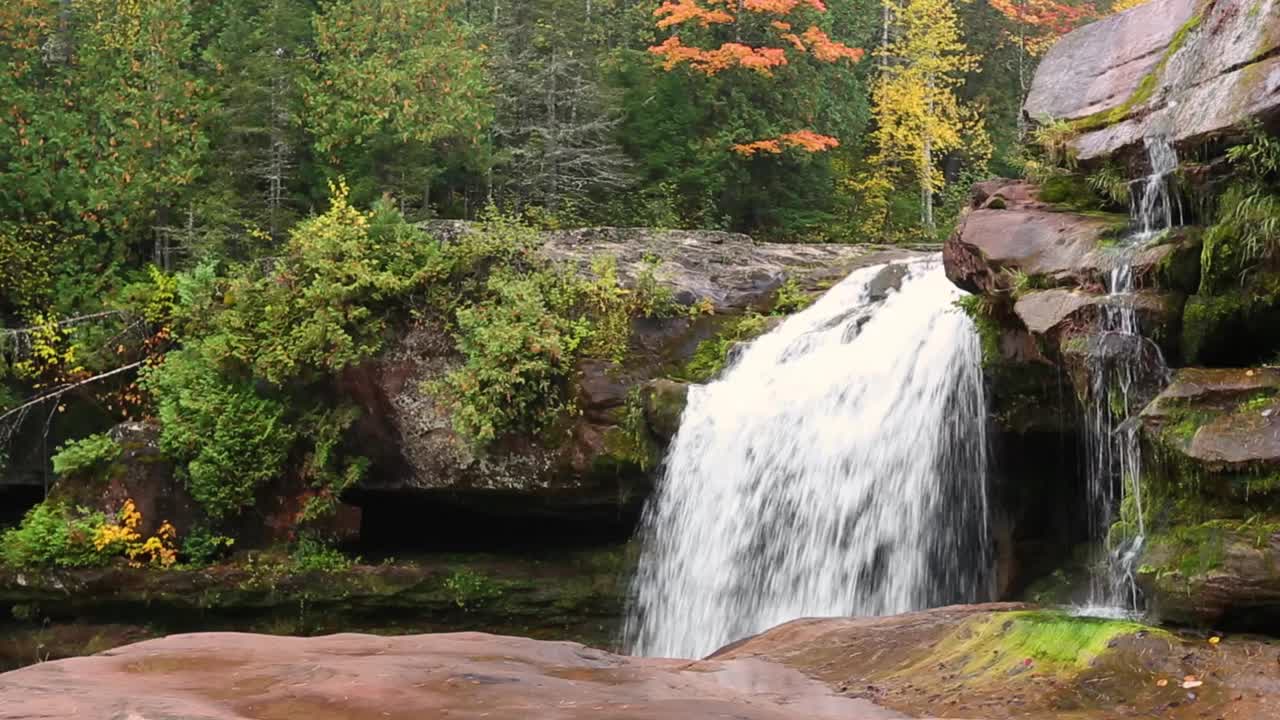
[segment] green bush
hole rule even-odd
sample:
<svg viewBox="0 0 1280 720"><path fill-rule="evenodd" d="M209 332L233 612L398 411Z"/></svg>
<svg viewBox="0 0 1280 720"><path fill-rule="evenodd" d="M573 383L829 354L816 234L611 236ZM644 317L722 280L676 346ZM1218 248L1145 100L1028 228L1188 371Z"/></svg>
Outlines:
<svg viewBox="0 0 1280 720"><path fill-rule="evenodd" d="M97 548L94 541L102 527L107 524L107 517L100 512L91 512L85 509L74 510L63 504L45 502L31 509L24 517L20 525L0 535L0 559L7 565L18 568L63 567L83 567L104 565L115 555L115 548L108 546Z"/></svg>
<svg viewBox="0 0 1280 720"><path fill-rule="evenodd" d="M289 568L296 573L307 573L311 572L330 573L342 572L351 568L356 561L346 556L342 552L320 539L309 535L303 535L294 546L289 559Z"/></svg>
<svg viewBox="0 0 1280 720"><path fill-rule="evenodd" d="M201 351L202 347L197 343L182 350L170 353L161 364L144 374L143 385L155 398L156 411L161 424L160 445L166 453L181 464L180 471L192 496L213 519L231 517L253 502L256 488L280 474L296 436L285 420L286 408L280 401L259 396L249 382L233 382L222 376Z"/></svg>
<svg viewBox="0 0 1280 720"><path fill-rule="evenodd" d="M775 294L773 305L770 312L775 315L786 315L801 311L813 303L815 299L810 293L805 292L793 278L787 278L779 287Z"/></svg>
<svg viewBox="0 0 1280 720"><path fill-rule="evenodd" d="M475 610L488 604L500 598L502 594L502 588L498 583L483 574L467 569L458 569L442 583L445 590L450 596L455 605L465 611Z"/></svg>
<svg viewBox="0 0 1280 720"><path fill-rule="evenodd" d="M54 471L60 478L101 469L110 465L121 455L122 449L117 441L106 434L94 434L79 440L67 443L61 446L51 459Z"/></svg>
<svg viewBox="0 0 1280 720"><path fill-rule="evenodd" d="M182 548L182 554L188 564L196 566L208 566L228 555L236 542L233 538L217 534L205 527L197 527L189 532L183 541Z"/></svg>
<svg viewBox="0 0 1280 720"><path fill-rule="evenodd" d="M506 271L491 276L488 286L490 297L457 311L457 346L464 358L464 366L428 388L451 401L454 426L460 434L481 446L514 429L542 429L562 409L563 385L578 351L591 332L584 319L566 316L565 303L571 293L551 274L519 275Z"/></svg>

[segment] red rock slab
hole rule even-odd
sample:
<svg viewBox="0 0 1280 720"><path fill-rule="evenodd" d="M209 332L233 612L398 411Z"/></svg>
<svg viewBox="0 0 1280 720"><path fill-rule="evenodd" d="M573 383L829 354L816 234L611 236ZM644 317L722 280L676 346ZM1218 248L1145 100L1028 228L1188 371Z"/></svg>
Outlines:
<svg viewBox="0 0 1280 720"><path fill-rule="evenodd" d="M180 635L131 645L94 656L51 662L0 675L0 720L270 720L601 719L733 718L737 720L873 720L904 717L865 700L841 697L795 670L761 659L690 661L622 657L580 645L471 633L388 638L349 634L317 638L293 638L227 633Z"/></svg>

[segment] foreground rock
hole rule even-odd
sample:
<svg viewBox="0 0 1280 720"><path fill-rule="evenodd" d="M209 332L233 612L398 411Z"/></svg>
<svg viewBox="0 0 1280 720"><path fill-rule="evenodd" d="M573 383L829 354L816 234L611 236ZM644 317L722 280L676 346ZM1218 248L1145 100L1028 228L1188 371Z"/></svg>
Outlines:
<svg viewBox="0 0 1280 720"><path fill-rule="evenodd" d="M1237 131L1254 118L1271 116L1280 106L1280 34L1275 30L1280 19L1280 2L1269 0L1155 0L1076 30L1059 41L1042 60L1023 111L1035 121L1065 120L1073 122L1080 133L1072 142L1080 160L1098 159L1141 146L1144 138L1160 134L1179 144L1195 144L1212 136Z"/></svg>
<svg viewBox="0 0 1280 720"><path fill-rule="evenodd" d="M468 718L568 720L578 718L737 718L741 720L854 720L901 717L863 700L835 696L827 687L779 664L751 659L699 662L627 658L577 645L469 633L395 638L349 635L304 639L232 634L186 635L141 643L93 657L48 663L0 676L0 719L28 718L94 720L180 718L207 720L287 719L344 720L422 720L426 718Z"/></svg>
<svg viewBox="0 0 1280 720"><path fill-rule="evenodd" d="M575 644L473 634L382 638L350 634L308 639L229 634L185 635L135 644L92 657L47 663L0 676L0 718L154 719L229 720L302 718L360 720L440 718L547 719L737 718L741 720L870 720L879 718L934 717L985 719L1096 720L1124 717L1258 719L1280 714L1280 674L1274 646L1229 638L1216 645L1123 622L1079 618L1007 605L950 608L890 618L799 620L736 644L701 662L621 657Z"/></svg>

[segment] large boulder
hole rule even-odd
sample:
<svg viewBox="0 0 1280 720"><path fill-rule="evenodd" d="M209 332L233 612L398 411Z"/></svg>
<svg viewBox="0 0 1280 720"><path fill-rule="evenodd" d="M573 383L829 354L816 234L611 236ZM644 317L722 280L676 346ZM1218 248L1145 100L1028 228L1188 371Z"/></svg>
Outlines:
<svg viewBox="0 0 1280 720"><path fill-rule="evenodd" d="M1106 157L1141 146L1145 138L1159 134L1179 144L1196 144L1214 135L1235 132L1255 118L1272 116L1280 107L1280 4L1280 0L1151 0L1135 8L1080 28L1061 39L1042 59L1023 112L1037 122L1070 121L1080 133L1071 143L1081 160Z"/></svg>
<svg viewBox="0 0 1280 720"><path fill-rule="evenodd" d="M1024 181L1004 180L977 184L972 204L943 248L947 276L960 288L984 295L1013 292L1019 279L1038 287L1074 287L1100 291L1105 279L1122 260L1117 248L1120 238L1130 230L1128 216L1066 211L1040 199L1040 188ZM1172 233L1124 256L1140 287L1157 285L1165 271L1195 249L1194 241L1180 233Z"/></svg>
<svg viewBox="0 0 1280 720"><path fill-rule="evenodd" d="M769 309L784 281L816 293L858 268L919 255L905 250L862 246L759 243L744 235L706 231L658 231L634 228L593 228L545 233L542 254L586 275L600 257L614 257L622 284L635 283L645 271L671 291L679 303L705 305L710 314L632 320L630 346L622 363L593 359L579 361L567 390L578 412L544 436L507 436L483 452L476 452L453 428L451 413L428 392L430 382L459 367L462 361L446 329L424 321L405 330L377 359L343 373L340 390L365 409L356 429L362 451L374 461L374 468L362 483L355 499L365 505L407 495L430 496L480 512L604 522L630 527L652 486L652 470L660 462L661 447L675 432L684 396L681 386L650 384L686 362L702 342L747 310ZM440 220L424 227L446 242L475 229L474 224Z"/></svg>

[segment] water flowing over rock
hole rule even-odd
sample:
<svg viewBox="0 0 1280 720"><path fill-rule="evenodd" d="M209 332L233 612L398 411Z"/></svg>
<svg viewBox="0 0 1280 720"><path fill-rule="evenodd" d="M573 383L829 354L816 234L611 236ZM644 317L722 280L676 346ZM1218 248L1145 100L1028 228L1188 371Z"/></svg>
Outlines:
<svg viewBox="0 0 1280 720"><path fill-rule="evenodd" d="M664 478L644 517L643 552L628 623L628 643L639 654L697 658L727 643L793 618L817 615L878 615L988 597L993 583L986 485L985 411L978 339L969 319L953 305L963 294L947 281L938 258L857 271L809 308L750 345L719 382L691 389L681 425L668 455Z"/></svg>
<svg viewBox="0 0 1280 720"><path fill-rule="evenodd" d="M1139 149L1145 138L1169 128L1173 145L1191 144L1217 134L1236 131L1253 118L1275 114L1280 105L1280 0L1152 0L1135 8L1083 27L1064 37L1044 55L1023 111L1036 122L1063 120L1076 123L1082 133L1072 143L1081 161Z"/></svg>

